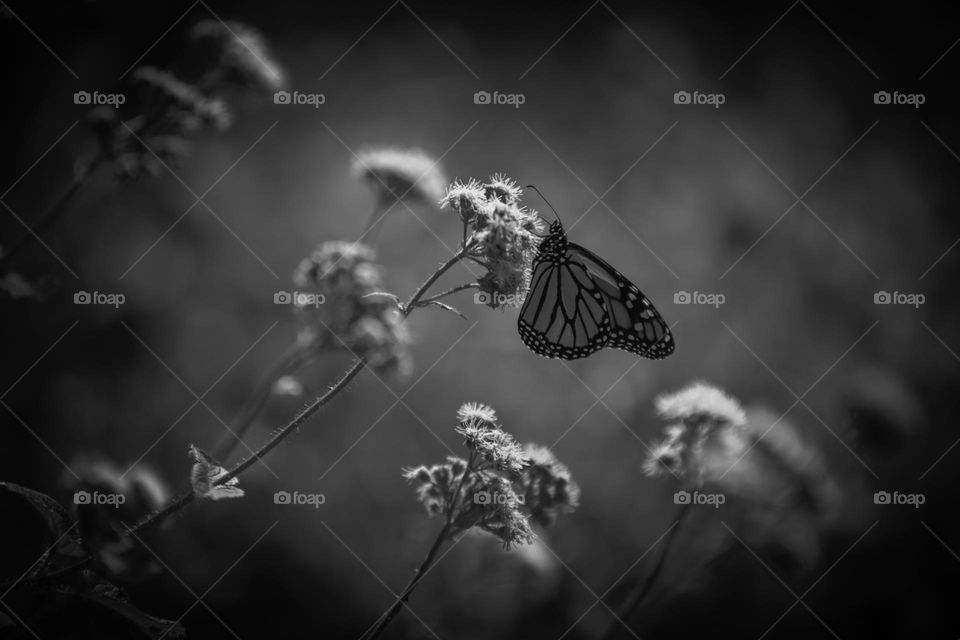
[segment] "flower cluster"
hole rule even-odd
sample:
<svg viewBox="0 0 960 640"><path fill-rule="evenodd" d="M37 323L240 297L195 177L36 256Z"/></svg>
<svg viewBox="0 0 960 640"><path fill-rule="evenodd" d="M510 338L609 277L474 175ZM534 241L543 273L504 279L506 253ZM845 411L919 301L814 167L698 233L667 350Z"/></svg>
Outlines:
<svg viewBox="0 0 960 640"><path fill-rule="evenodd" d="M579 489L566 468L544 447L529 445L524 449L498 425L494 410L486 405L470 403L463 405L458 412L457 432L464 436L464 444L470 452L468 460L450 456L444 464L404 469L403 478L417 485L417 497L431 516L446 516L449 529L448 535L452 537L476 527L499 538L506 548L521 544L529 544L533 539L530 518L545 527L554 523L557 514L574 511L578 503Z"/></svg>
<svg viewBox="0 0 960 640"><path fill-rule="evenodd" d="M302 323L298 342L306 348L319 352L344 349L366 358L369 366L386 373L406 374L410 371L409 337L395 302L382 294L382 275L380 267L374 262L375 252L365 245L333 241L321 244L310 256L301 261L294 274L293 281L298 290L292 300Z"/></svg>
<svg viewBox="0 0 960 640"><path fill-rule="evenodd" d="M449 207L459 215L464 225L469 258L484 267L486 272L478 281L479 289L486 294L485 299L490 307L520 306L529 284L530 269L539 241L538 233L543 230L543 222L535 212L520 205L522 191L514 181L501 174L494 174L485 184L472 179L465 183L458 181L449 186L441 202L441 208Z"/></svg>
<svg viewBox="0 0 960 640"><path fill-rule="evenodd" d="M164 164L175 163L189 153L189 140L207 128L223 131L232 125L233 115L227 102L222 96L228 87L274 91L282 86L283 78L277 67L269 59L262 37L254 30L239 23L221 23L215 20L206 20L195 25L191 32L192 39L207 55L195 56L188 72L181 74L151 66L138 67L131 75L134 99L121 110L110 106L97 106L87 116L88 123L99 140L98 158L114 163L117 175L130 179L160 174Z"/></svg>
<svg viewBox="0 0 960 640"><path fill-rule="evenodd" d="M837 508L840 498L838 489L817 448L811 446L792 424L770 411L756 409L746 412L736 400L715 387L702 383L696 383L678 392L659 397L656 402L659 413L663 418L680 421L665 427L666 438L654 447L644 465L645 472L651 476L671 474L696 486L712 485L727 493L749 499L753 504L778 508L790 504L827 516Z"/></svg>

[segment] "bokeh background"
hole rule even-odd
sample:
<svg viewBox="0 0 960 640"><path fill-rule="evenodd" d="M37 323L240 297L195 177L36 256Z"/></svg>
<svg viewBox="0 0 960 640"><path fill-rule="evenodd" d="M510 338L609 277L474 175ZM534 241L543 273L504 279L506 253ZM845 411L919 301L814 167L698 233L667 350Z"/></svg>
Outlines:
<svg viewBox="0 0 960 640"><path fill-rule="evenodd" d="M179 57L188 26L213 14L261 29L293 89L326 96L322 107L276 105L268 94L237 96L233 128L201 135L176 175L205 201L172 226L195 199L173 174L127 184L100 172L45 241L79 278L38 245L22 257L19 272L44 282L44 300L3 298L0 468L7 479L69 501L64 465L94 453L128 466L139 459L176 489L189 474L188 443L212 448L265 371L294 338L296 323L288 307L272 304L298 262L322 241L360 237L375 195L349 172L356 151L371 145L417 146L436 156L450 180L502 172L540 189L557 208L574 240L596 250L644 290L674 327L678 351L660 363L610 351L566 365L527 352L515 331L516 311L495 312L475 304L469 292L452 301L468 320L428 308L409 319L416 368L408 380L362 376L266 461L280 479L256 465L242 479L247 498L189 508L152 540L170 570L128 586L135 601L153 614L177 619L196 601L180 579L205 600L182 619L190 637L231 637L270 637L359 637L402 587L440 526L426 517L399 476L400 467L441 460L461 445L453 430L455 409L465 400L488 402L518 439L551 444L582 486L582 507L543 535L544 545L504 554L491 539L470 536L456 545L422 583L390 637L596 638L616 605L634 579L650 571L656 553L645 553L674 522L674 483L641 475L646 448L662 429L652 398L700 378L786 418L822 456L845 494L840 515L812 531L743 526L734 538L735 514L697 512L651 600L630 623L641 637L956 637L960 526L956 513L956 402L959 341L956 294L960 127L955 117L956 31L947 7L920 2L875 5L866 14L821 3L718 5L610 2L559 5L372 3L9 3L1 20L4 90L0 182L7 207L28 223L69 184L73 164L94 145L72 93L121 86L117 78L136 62L165 66ZM396 207L380 233L378 253L390 290L405 298L456 245L460 223L450 211ZM274 397L245 440L254 448L301 407L303 398ZM350 363L348 355L333 355L301 371L308 394L322 392ZM323 507L294 509L272 503L278 489L324 493ZM924 493L922 509L874 505L876 490ZM124 293L122 308L73 305L76 290ZM925 94L922 107L875 105L873 93L881 90ZM678 90L724 94L721 108L674 104ZM878 290L925 294L921 307L873 304ZM524 94L522 107L473 104L479 90ZM679 291L724 294L721 307L674 304ZM23 229L12 212L0 212L0 238L18 237ZM455 269L442 281L453 286L471 277ZM524 203L547 209L533 193Z"/></svg>

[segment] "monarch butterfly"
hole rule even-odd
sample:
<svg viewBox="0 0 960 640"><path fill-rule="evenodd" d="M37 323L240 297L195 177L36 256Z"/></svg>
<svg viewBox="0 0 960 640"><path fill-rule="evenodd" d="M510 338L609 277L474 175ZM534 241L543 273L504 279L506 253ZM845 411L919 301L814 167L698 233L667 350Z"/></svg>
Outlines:
<svg viewBox="0 0 960 640"><path fill-rule="evenodd" d="M607 262L588 249L569 241L558 216L550 225L549 233L539 245L538 253L533 263L530 286L518 318L518 330L525 345L538 355L569 360L586 357L605 347L625 350L649 359L662 359L674 352L675 344L668 326L649 300L638 288Z"/></svg>

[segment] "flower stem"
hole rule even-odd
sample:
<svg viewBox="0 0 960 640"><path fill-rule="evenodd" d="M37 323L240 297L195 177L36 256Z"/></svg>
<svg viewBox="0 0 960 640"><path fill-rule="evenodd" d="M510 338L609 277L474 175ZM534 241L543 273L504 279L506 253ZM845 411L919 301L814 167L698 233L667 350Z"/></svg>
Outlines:
<svg viewBox="0 0 960 640"><path fill-rule="evenodd" d="M231 433L225 433L212 452L212 457L219 460L227 460L231 454L242 441L243 437L253 425L257 417L271 398L275 383L282 377L295 371L307 356L305 350L300 344L296 343L289 347L261 378L253 393L241 407Z"/></svg>
<svg viewBox="0 0 960 640"><path fill-rule="evenodd" d="M213 484L221 485L238 476L278 445L315 413L343 390L363 369L366 363L366 359L361 357L356 359L349 369L341 376L327 392L313 401L275 434L263 445L248 457L239 462ZM175 513L194 500L192 492L175 497L167 506L143 519L132 529L132 533L137 533L158 523L163 519ZM404 318L408 316L433 283L446 271L462 259L469 247L465 247L445 263L416 290L406 305L400 309Z"/></svg>
<svg viewBox="0 0 960 640"><path fill-rule="evenodd" d="M68 210L68 206L76 195L103 161L102 155L98 154L84 167L75 174L69 188L40 215L31 229L24 234L6 250L0 256L0 273L5 272L17 255L29 246L34 237L39 238Z"/></svg>
<svg viewBox="0 0 960 640"><path fill-rule="evenodd" d="M419 582L434 563L437 554L444 543L454 531L454 514L460 503L460 495L466 480L471 471L476 458L476 453L471 451L467 465L448 506L446 516L446 522L428 552L410 580L391 606L380 618L370 632L362 636L362 640L375 640L385 629L400 611L404 604L408 601Z"/></svg>
<svg viewBox="0 0 960 640"><path fill-rule="evenodd" d="M349 369L322 396L318 397L271 437L266 443L248 457L240 461L224 475L214 482L214 486L219 486L238 476L273 449L308 420L315 413L343 390L365 367L366 359L361 357L356 359ZM139 534L155 527L168 517L177 513L197 498L191 489L177 494L167 505L143 518L134 526L128 529L130 535ZM472 244L467 244L449 260L441 265L412 295L409 301L401 307L400 312L405 319L416 308L418 303L440 276L465 257ZM23 584L36 584L50 581L90 566L93 562L93 556L88 556L76 563L50 574L23 581ZM448 521L417 574L421 576L431 565L437 552L453 526ZM419 578L415 578L404 592L412 592ZM398 611L405 599L397 607Z"/></svg>
<svg viewBox="0 0 960 640"><path fill-rule="evenodd" d="M690 502L680 506L674 526L668 532L666 541L653 569L644 581L637 583L612 623L600 640L611 640L615 637L620 625L626 623L627 618L642 604L656 582L659 576L682 524L689 512Z"/></svg>

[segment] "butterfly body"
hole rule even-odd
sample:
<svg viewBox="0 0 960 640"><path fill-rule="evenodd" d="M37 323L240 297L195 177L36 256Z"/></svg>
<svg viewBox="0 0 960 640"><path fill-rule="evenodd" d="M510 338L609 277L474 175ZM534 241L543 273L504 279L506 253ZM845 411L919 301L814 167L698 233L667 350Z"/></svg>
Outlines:
<svg viewBox="0 0 960 640"><path fill-rule="evenodd" d="M663 319L644 294L618 271L590 250L569 241L561 223L557 220L550 225L548 236L540 243L532 268L531 283L518 320L518 330L525 345L540 356L570 360L586 357L605 347L621 349L651 359L661 359L671 354L675 347L671 333Z"/></svg>

